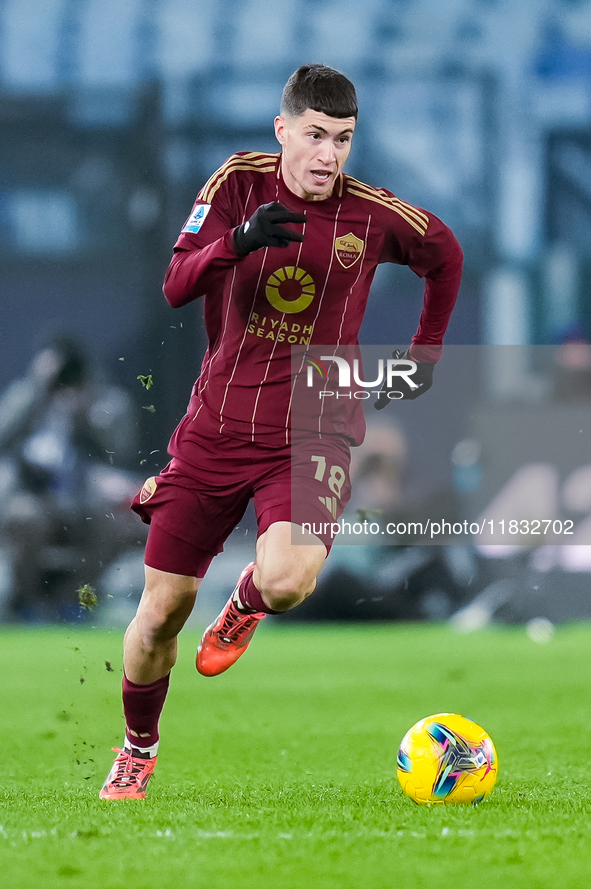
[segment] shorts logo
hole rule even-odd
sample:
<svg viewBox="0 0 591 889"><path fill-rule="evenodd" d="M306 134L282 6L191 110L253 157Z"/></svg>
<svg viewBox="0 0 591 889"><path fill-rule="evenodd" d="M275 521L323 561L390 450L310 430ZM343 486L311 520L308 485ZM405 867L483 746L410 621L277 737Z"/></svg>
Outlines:
<svg viewBox="0 0 591 889"><path fill-rule="evenodd" d="M209 204L200 204L195 207L182 230L182 233L198 233L211 207Z"/></svg>
<svg viewBox="0 0 591 889"><path fill-rule="evenodd" d="M364 242L353 234L349 234L335 238L334 244L336 255L340 263L344 268L348 268L354 265L358 260L362 254L364 247Z"/></svg>
<svg viewBox="0 0 591 889"><path fill-rule="evenodd" d="M157 483L155 477L151 477L146 480L140 492L139 499L141 505L143 505L149 501L155 493L157 489Z"/></svg>
<svg viewBox="0 0 591 889"><path fill-rule="evenodd" d="M335 519L337 518L338 502L336 497L325 496L327 497L318 496L318 500L328 509L331 514Z"/></svg>
<svg viewBox="0 0 591 889"><path fill-rule="evenodd" d="M288 266L279 269L270 276L267 282L265 292L267 299L272 306L282 313L292 314L302 312L310 305L315 295L315 286L312 276L299 267Z"/></svg>

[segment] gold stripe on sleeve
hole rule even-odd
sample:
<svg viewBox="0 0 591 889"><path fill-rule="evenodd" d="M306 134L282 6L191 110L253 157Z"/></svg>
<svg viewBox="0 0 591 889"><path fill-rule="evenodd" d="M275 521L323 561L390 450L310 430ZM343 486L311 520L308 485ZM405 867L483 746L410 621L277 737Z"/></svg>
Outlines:
<svg viewBox="0 0 591 889"><path fill-rule="evenodd" d="M274 171L278 154L264 154L255 152L244 155L234 155L210 177L199 193L199 199L209 204L219 188L232 172L236 170L251 170L265 173Z"/></svg>
<svg viewBox="0 0 591 889"><path fill-rule="evenodd" d="M392 201L404 207L419 219L421 219L428 225L429 217L422 210L390 194L384 189L374 187L348 176L348 181L355 187L365 191L366 193L379 196L388 201Z"/></svg>
<svg viewBox="0 0 591 889"><path fill-rule="evenodd" d="M377 203L392 210L402 217L417 231L423 235L426 233L429 221L429 217L422 211L406 202L385 193L381 190L373 188L355 180L351 177L348 177L348 191L355 195Z"/></svg>

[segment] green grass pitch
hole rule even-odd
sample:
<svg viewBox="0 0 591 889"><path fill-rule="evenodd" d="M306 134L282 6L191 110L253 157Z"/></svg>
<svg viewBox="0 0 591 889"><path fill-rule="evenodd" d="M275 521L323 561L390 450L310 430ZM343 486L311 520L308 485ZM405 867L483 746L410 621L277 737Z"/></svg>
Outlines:
<svg viewBox="0 0 591 889"><path fill-rule="evenodd" d="M591 627L584 625L561 628L548 644L533 644L521 628L499 629L464 637L436 625L284 626L270 621L260 629L247 655L227 674L208 680L194 672L195 632L181 634L180 654L162 721L160 759L145 802L99 802L98 791L112 760L111 746L121 745L123 725L120 709L120 633L81 627L0 631L2 754L0 781L0 883L8 889L160 889L272 889L430 889L438 885L484 889L574 889L589 886L591 871L590 729L591 725ZM500 776L492 796L479 807L418 807L401 795L395 773L397 746L406 729L421 717L440 711L462 712L490 731L499 752Z"/></svg>

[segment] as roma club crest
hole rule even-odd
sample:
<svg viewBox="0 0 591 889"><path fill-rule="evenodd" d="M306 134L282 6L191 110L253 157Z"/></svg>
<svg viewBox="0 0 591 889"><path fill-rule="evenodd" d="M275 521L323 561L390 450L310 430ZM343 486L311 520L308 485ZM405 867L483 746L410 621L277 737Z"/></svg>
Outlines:
<svg viewBox="0 0 591 889"><path fill-rule="evenodd" d="M151 477L146 480L141 490L139 499L141 505L142 505L149 501L155 493L157 489L157 483L155 477Z"/></svg>
<svg viewBox="0 0 591 889"><path fill-rule="evenodd" d="M364 242L353 234L349 233L347 235L335 238L335 249L336 255L339 261L344 268L348 268L354 265L359 259L362 254L364 246Z"/></svg>

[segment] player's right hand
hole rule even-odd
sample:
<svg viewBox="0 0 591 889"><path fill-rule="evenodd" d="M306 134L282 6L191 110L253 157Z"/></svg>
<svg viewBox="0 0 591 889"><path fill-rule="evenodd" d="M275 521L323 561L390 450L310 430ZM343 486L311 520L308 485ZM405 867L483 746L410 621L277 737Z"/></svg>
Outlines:
<svg viewBox="0 0 591 889"><path fill-rule="evenodd" d="M291 242L300 242L304 241L304 235L283 227L285 223L303 223L307 220L305 214L293 212L280 203L272 202L258 207L252 216L248 221L233 230L233 242L236 253L240 256L244 256L263 247L288 247Z"/></svg>

